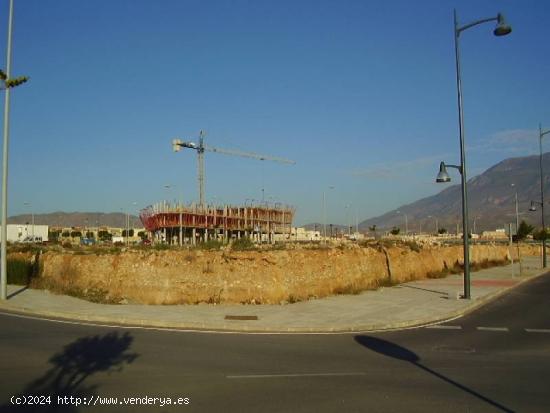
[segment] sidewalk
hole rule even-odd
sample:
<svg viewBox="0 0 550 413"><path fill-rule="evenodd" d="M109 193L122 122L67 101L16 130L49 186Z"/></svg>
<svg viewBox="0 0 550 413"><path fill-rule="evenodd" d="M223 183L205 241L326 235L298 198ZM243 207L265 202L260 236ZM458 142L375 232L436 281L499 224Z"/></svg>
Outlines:
<svg viewBox="0 0 550 413"><path fill-rule="evenodd" d="M0 309L20 313L97 323L195 330L245 332L299 333L376 331L410 327L446 320L462 315L482 305L516 285L543 273L539 257L526 257L523 262L523 272L520 278L518 263L514 264L514 277L512 277L512 266L498 267L471 273L471 300L457 299L463 291L463 275L452 275L442 279L427 279L348 296L339 296L285 305L211 305L207 304L163 306L133 305L114 305L96 304L72 297L52 294L46 291L29 289L19 286L8 286L9 300L0 302Z"/></svg>

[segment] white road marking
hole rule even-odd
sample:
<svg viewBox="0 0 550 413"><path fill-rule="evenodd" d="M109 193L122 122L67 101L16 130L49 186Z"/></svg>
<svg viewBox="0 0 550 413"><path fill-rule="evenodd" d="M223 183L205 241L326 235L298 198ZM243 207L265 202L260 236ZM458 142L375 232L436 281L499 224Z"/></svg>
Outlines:
<svg viewBox="0 0 550 413"><path fill-rule="evenodd" d="M525 328L525 331L529 333L550 333L550 329L531 329Z"/></svg>
<svg viewBox="0 0 550 413"><path fill-rule="evenodd" d="M452 325L431 325L433 326L428 326L425 328L436 329L443 329L454 330L458 330L462 329L462 326Z"/></svg>
<svg viewBox="0 0 550 413"><path fill-rule="evenodd" d="M350 372L348 373L306 373L284 374L262 374L240 375L230 375L225 377L228 379L250 379L273 378L284 378L307 377L322 377L345 376L361 376L367 374L363 372Z"/></svg>
<svg viewBox="0 0 550 413"><path fill-rule="evenodd" d="M509 332L509 329L506 327L477 327L477 330L484 331L494 331L505 332Z"/></svg>

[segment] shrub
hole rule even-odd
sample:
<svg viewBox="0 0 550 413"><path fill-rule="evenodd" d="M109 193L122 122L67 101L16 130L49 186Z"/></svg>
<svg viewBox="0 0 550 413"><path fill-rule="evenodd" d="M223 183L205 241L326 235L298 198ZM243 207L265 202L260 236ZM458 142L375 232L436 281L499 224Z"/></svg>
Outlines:
<svg viewBox="0 0 550 413"><path fill-rule="evenodd" d="M255 249L255 245L254 244L250 239L250 238L245 237L247 238L241 238L236 240L232 243L231 248L233 250L239 251L246 250L251 250Z"/></svg>
<svg viewBox="0 0 550 413"><path fill-rule="evenodd" d="M223 242L214 239L200 244L197 246L201 249L208 250L218 250L223 246Z"/></svg>
<svg viewBox="0 0 550 413"><path fill-rule="evenodd" d="M350 283L345 285L336 287L332 289L332 294L337 295L357 295L359 294L367 288L361 286L354 283Z"/></svg>
<svg viewBox="0 0 550 413"><path fill-rule="evenodd" d="M285 250L286 248L286 244L285 242L277 241L272 245L271 245L269 249L274 250Z"/></svg>
<svg viewBox="0 0 550 413"><path fill-rule="evenodd" d="M400 232L400 228L395 227L394 226L390 232L393 235L398 235Z"/></svg>
<svg viewBox="0 0 550 413"><path fill-rule="evenodd" d="M414 241L406 241L405 244L408 247L413 251L418 253L419 252L421 251L422 247L421 245Z"/></svg>
<svg viewBox="0 0 550 413"><path fill-rule="evenodd" d="M16 258L11 258L7 257L7 280L9 284L22 285L28 285L30 281L33 274L33 265L29 261Z"/></svg>

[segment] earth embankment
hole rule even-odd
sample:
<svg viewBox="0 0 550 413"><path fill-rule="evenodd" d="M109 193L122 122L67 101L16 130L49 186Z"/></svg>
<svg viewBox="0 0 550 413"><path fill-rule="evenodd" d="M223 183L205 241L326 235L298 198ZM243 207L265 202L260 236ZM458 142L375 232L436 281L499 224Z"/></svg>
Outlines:
<svg viewBox="0 0 550 413"><path fill-rule="evenodd" d="M329 248L314 247L277 250L233 251L229 249L221 251L185 250L130 250L118 253L102 254L89 254L51 251L43 253L40 258L40 274L33 279L33 286L61 293L74 295L94 301L117 303L166 304L226 303L281 304L340 294L354 294L365 290L427 277L441 277L453 271L459 271L463 255L461 246L388 246L378 245L363 247L354 245ZM474 266L498 265L510 261L509 247L494 245L474 245L471 252L471 261ZM522 247L522 255L536 255L539 249L535 247ZM515 255L515 247L510 252Z"/></svg>

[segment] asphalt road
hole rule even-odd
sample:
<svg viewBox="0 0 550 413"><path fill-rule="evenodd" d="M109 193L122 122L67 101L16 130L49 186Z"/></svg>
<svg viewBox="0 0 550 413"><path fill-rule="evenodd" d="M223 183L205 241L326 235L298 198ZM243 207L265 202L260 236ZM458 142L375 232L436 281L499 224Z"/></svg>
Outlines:
<svg viewBox="0 0 550 413"><path fill-rule="evenodd" d="M550 273L517 288L474 313L439 326L376 334L312 335L261 335L215 334L101 327L33 319L0 313L0 412L34 411L39 412L133 411L166 412L186 411L261 412L550 412ZM18 408L9 402L12 395L14 401L43 403ZM141 405L127 405L125 398L140 398ZM100 405L107 398L116 398L116 405ZM95 406L69 404L71 395L74 402L96 403ZM168 399L181 405L166 404Z"/></svg>

